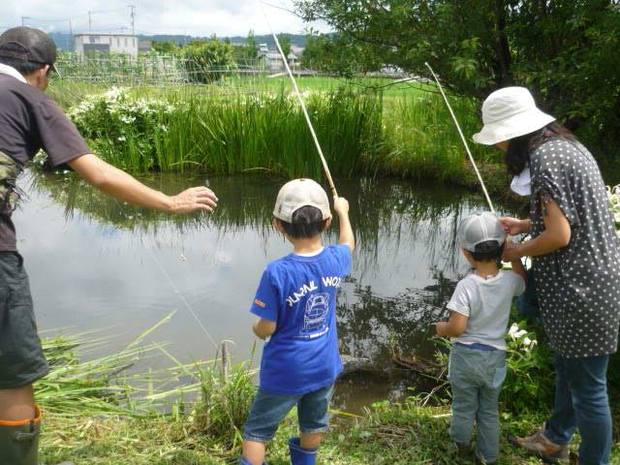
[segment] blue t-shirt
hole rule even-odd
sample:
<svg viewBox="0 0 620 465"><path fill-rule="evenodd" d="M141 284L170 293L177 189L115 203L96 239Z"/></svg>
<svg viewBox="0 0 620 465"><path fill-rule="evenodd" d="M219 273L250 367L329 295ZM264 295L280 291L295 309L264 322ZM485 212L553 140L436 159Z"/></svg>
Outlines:
<svg viewBox="0 0 620 465"><path fill-rule="evenodd" d="M335 312L337 291L344 277L351 272L351 251L347 245L334 245L326 247L317 255L309 257L293 254L271 262L264 272L250 311L261 318L276 322L276 330L264 347L260 375L260 389L277 394L298 395L314 391L333 383L343 369L339 354Z"/></svg>

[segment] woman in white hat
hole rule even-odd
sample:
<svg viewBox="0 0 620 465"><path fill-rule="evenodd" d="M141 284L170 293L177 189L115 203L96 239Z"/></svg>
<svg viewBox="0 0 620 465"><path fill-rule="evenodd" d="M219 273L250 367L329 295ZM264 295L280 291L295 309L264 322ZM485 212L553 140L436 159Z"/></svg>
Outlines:
<svg viewBox="0 0 620 465"><path fill-rule="evenodd" d="M568 445L577 428L582 436L579 453L581 465L608 465L612 441L612 423L607 390L607 368L609 356L617 350L620 315L620 246L608 204L606 189L596 162L586 148L580 144L570 132L555 122L555 118L538 109L529 91L521 87L507 87L494 92L485 101L482 109L484 128L473 137L476 143L496 146L505 152L505 159L508 170L514 177L511 187L517 194L530 196L530 215L529 219L501 218L506 231L511 234L529 233L532 239L506 249L505 260L527 256L532 257L542 321L555 355L556 389L553 413L542 429L531 436L511 440L515 444L550 461L561 462L569 459Z"/></svg>

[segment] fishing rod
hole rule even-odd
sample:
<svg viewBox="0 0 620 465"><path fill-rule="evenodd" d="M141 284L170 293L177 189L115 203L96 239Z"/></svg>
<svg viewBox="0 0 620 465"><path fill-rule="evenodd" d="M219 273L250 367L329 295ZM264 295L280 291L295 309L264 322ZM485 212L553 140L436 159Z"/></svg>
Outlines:
<svg viewBox="0 0 620 465"><path fill-rule="evenodd" d="M301 106L306 121L322 163L324 171L334 198L338 198L338 194L327 163L325 158L317 136L311 121L305 104L300 92L296 81L292 73L285 55L282 49L279 41L272 27L265 10L263 1L259 0L259 3L266 21L268 25L280 55L283 59L284 65L293 85L295 93Z"/></svg>
<svg viewBox="0 0 620 465"><path fill-rule="evenodd" d="M470 160L480 183L489 206L492 213L496 213L489 195L484 182L476 164L460 126L446 95L435 73L427 61L425 63L433 77L447 106L458 131Z"/></svg>

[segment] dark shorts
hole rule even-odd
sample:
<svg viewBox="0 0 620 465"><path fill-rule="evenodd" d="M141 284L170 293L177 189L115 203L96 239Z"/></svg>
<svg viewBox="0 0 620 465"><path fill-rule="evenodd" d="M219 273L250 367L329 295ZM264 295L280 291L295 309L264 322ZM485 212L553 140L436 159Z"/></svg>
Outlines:
<svg viewBox="0 0 620 465"><path fill-rule="evenodd" d="M43 353L40 340L38 336L27 274L23 266L23 259L17 252L0 252L0 389L9 389L21 387L32 383L48 373L49 368Z"/></svg>
<svg viewBox="0 0 620 465"><path fill-rule="evenodd" d="M329 414L328 409L334 390L333 384L315 391L301 395L278 395L259 390L254 401L247 421L244 428L244 440L263 442L269 442L274 436L280 423L296 404L297 408L299 426L302 433L322 433L327 431L329 426Z"/></svg>

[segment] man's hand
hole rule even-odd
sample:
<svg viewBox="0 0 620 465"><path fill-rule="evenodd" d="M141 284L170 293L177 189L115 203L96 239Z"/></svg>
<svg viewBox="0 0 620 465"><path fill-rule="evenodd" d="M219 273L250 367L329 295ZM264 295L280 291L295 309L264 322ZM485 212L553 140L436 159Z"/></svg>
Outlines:
<svg viewBox="0 0 620 465"><path fill-rule="evenodd" d="M341 197L334 197L334 210L339 216L346 215L348 214L349 210L349 204L347 200L345 198Z"/></svg>
<svg viewBox="0 0 620 465"><path fill-rule="evenodd" d="M510 217L500 217L499 220L505 232L511 235L515 235L529 232L531 228L531 223L529 219L521 220L516 218Z"/></svg>
<svg viewBox="0 0 620 465"><path fill-rule="evenodd" d="M191 212L201 211L212 212L217 206L218 199L214 192L206 187L192 187L176 195L171 197L172 200L170 212L176 214L193 213Z"/></svg>
<svg viewBox="0 0 620 465"><path fill-rule="evenodd" d="M196 187L188 189L175 196L170 196L150 188L123 171L105 162L93 154L87 154L76 158L68 163L79 175L89 183L106 194L117 199L139 206L158 210L169 213L189 213L197 211L206 211L211 212L217 205L218 199L212 191L205 187Z"/></svg>

